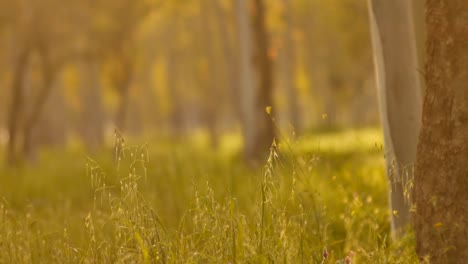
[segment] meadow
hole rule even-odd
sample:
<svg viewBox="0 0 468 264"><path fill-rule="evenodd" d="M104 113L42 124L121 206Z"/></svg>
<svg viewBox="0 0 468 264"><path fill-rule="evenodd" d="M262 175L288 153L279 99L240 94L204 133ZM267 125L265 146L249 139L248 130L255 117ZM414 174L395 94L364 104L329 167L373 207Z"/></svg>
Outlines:
<svg viewBox="0 0 468 264"><path fill-rule="evenodd" d="M50 149L42 151L35 164L16 169L0 167L0 263L417 263L412 233L399 241L392 241L390 234L389 214L381 132L379 128L309 131L298 139L282 139L271 147L269 158L256 168L246 165L240 155L241 139L236 135L225 135L216 150L209 146L206 136L200 133L184 140L162 139L116 139L116 147L110 147L89 155L80 146L70 146L67 151Z"/></svg>

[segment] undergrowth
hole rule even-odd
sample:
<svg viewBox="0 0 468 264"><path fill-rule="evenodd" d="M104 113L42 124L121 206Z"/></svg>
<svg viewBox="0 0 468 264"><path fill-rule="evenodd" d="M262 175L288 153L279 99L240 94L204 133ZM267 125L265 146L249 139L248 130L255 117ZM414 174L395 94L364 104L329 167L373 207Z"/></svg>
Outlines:
<svg viewBox="0 0 468 264"><path fill-rule="evenodd" d="M261 170L253 170L242 165L239 159L212 149L207 150L173 145L152 152L148 146L126 146L122 137L117 137L115 150L111 158L98 162L90 158L85 159L85 170L72 170L70 162L63 162L63 171L60 164L50 161L58 177L46 176L32 184L32 171L16 172L19 179L2 180L2 184L9 184L14 187L0 187L5 198L0 201L0 263L417 263L411 234L400 241L392 242L389 233L386 185L379 148L368 147L352 152L324 145L313 150L294 152L296 142L272 144L269 156ZM304 139L298 146L304 146L313 139Z"/></svg>

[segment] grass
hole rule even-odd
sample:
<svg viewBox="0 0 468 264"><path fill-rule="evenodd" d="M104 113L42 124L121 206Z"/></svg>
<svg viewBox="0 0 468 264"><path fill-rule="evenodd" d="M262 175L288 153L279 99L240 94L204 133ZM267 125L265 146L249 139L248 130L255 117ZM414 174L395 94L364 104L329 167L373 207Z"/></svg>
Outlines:
<svg viewBox="0 0 468 264"><path fill-rule="evenodd" d="M178 142L152 140L150 145L124 146L118 162L114 161L112 149L105 149L89 158L79 148L62 151L44 151L36 165L14 170L5 168L0 169L0 244L0 263L279 263L346 263L346 256L352 257L352 263L417 263L411 234L400 241L390 241L389 216L381 137L378 129L319 132L309 134L297 141L284 141L270 151L270 157L259 170L246 167L237 154L240 149L240 139L232 135L226 136L216 151L207 146L206 137L199 135L184 142Z"/></svg>

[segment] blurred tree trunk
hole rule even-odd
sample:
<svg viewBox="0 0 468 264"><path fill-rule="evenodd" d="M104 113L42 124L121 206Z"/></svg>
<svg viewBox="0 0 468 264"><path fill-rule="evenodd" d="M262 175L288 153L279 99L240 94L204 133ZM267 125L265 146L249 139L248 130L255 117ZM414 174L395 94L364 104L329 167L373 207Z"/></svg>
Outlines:
<svg viewBox="0 0 468 264"><path fill-rule="evenodd" d="M324 96L324 108L325 116L322 118L325 119L325 124L330 128L339 126L337 113L338 112L337 108L339 104L339 99L338 95L340 94L340 90L342 90L343 84L342 76L340 74L334 66L329 66L329 71L328 69L327 76L326 85L322 92Z"/></svg>
<svg viewBox="0 0 468 264"><path fill-rule="evenodd" d="M255 116L255 88L254 73L252 61L253 48L252 47L252 34L250 30L250 21L248 0L236 0L236 10L239 50L239 73L242 116L243 125L242 126L243 132L245 157L250 160L255 154L255 129L256 125Z"/></svg>
<svg viewBox="0 0 468 264"><path fill-rule="evenodd" d="M406 201L408 191L408 184L413 178L413 167L416 157L416 149L421 120L422 98L422 84L419 77L418 49L416 41L420 32L416 32L411 1L399 0L392 1L376 0L369 0L369 7L371 23L371 30L374 53L374 59L382 125L384 133L384 137L386 164L390 191L390 204L392 212L392 232L395 239L404 234L404 229L410 221L409 215L410 201Z"/></svg>
<svg viewBox="0 0 468 264"><path fill-rule="evenodd" d="M57 147L65 147L69 123L67 103L65 100L65 87L66 85L61 77L57 72L52 89L39 119L36 123L35 127L32 132L32 140L38 147L42 146Z"/></svg>
<svg viewBox="0 0 468 264"><path fill-rule="evenodd" d="M41 64L42 83L34 83L37 88L38 92L34 94L32 101L27 102L29 111L26 113L24 97L24 80L26 77L26 73L29 56L32 51L32 49L21 55L15 73L13 84L14 88L11 112L10 115L10 140L9 149L12 159L12 164L22 161L26 158L30 161L34 160L37 155L37 145L33 139L34 137L33 133L38 123L42 116L47 101L50 96L54 84L54 80L57 70L57 65L52 64L50 54L46 48L39 46L37 49Z"/></svg>
<svg viewBox="0 0 468 264"><path fill-rule="evenodd" d="M144 88L143 93L144 98L145 96L145 106L143 110L144 112L144 128L154 128L154 125L160 123L161 113L157 111L158 103L155 90L154 91L155 85L153 81L153 69L155 59L152 56L151 61L145 63L143 72L141 78L141 84Z"/></svg>
<svg viewBox="0 0 468 264"><path fill-rule="evenodd" d="M9 112L8 129L9 135L9 139L7 149L7 163L10 165L15 165L19 162L18 151L19 146L20 134L19 136L21 120L23 116L24 106L24 84L25 74L27 66L31 52L27 47L21 50L16 63L13 74L12 89L12 98Z"/></svg>
<svg viewBox="0 0 468 264"><path fill-rule="evenodd" d="M34 143L32 134L43 112L44 107L50 94L54 84L54 78L56 74L57 69L55 69L50 60L48 51L44 49L39 49L39 54L42 63L41 68L43 79L39 92L31 103L31 113L26 117L23 128L23 144L21 153L21 157L27 158L29 161L36 159L37 153L37 147Z"/></svg>
<svg viewBox="0 0 468 264"><path fill-rule="evenodd" d="M168 55L167 62L167 86L169 94L169 100L171 103L170 121L172 130L172 132L176 134L180 134L183 130L183 120L182 111L183 107L181 102L176 74L177 74L177 69L176 65L177 63L177 59L174 51L170 51Z"/></svg>
<svg viewBox="0 0 468 264"><path fill-rule="evenodd" d="M203 118L209 132L211 145L216 148L218 146L219 140L217 122L218 117L217 113L221 111L222 101L220 74L220 70L216 56L216 48L214 35L213 24L210 19L213 15L212 9L208 7L213 6L206 0L200 0L200 31L202 38L200 38L201 44L200 48L202 54L201 59L202 63L201 76L201 83L205 86L206 90L204 94Z"/></svg>
<svg viewBox="0 0 468 264"><path fill-rule="evenodd" d="M426 37L427 39L425 16L425 4L426 0L412 0L410 8L412 12L411 14L413 19L412 20L415 34L415 38L417 50L418 68L418 75L420 83L422 84L420 88L422 94L421 98L424 98L425 91L425 87L424 82L425 84L424 76L423 72L426 61Z"/></svg>
<svg viewBox="0 0 468 264"><path fill-rule="evenodd" d="M171 107L170 112L170 125L173 135L180 136L183 132L183 118L182 111L184 107L181 101L179 89L179 79L178 72L182 69L178 68L179 62L178 52L176 43L172 43L172 46L168 47L166 63L167 67L167 84L169 99Z"/></svg>
<svg viewBox="0 0 468 264"><path fill-rule="evenodd" d="M119 68L115 77L114 75L114 83L117 89L117 92L119 97L119 101L115 119L116 127L122 132L126 130L128 112L129 110L129 104L130 100L129 95L133 71L133 66L131 60L128 55L121 52L119 56Z"/></svg>
<svg viewBox="0 0 468 264"><path fill-rule="evenodd" d="M286 87L288 103L289 112L289 121L293 128L296 133L300 133L302 129L301 119L299 106L298 91L295 81L296 67L296 59L294 37L293 14L291 4L291 0L284 0L285 8L285 15L286 29L284 38L285 40L285 44L284 48L285 54L285 61L286 77L287 87Z"/></svg>
<svg viewBox="0 0 468 264"><path fill-rule="evenodd" d="M125 130L127 134L135 136L140 136L144 131L145 125L144 116L145 112L144 107L148 94L144 89L146 89L138 84L134 88L133 92L129 93L128 104L125 124L126 130ZM151 109L152 113L155 109Z"/></svg>
<svg viewBox="0 0 468 264"><path fill-rule="evenodd" d="M86 58L80 65L81 78L82 82L80 92L81 90L80 132L85 145L89 150L95 150L104 143L104 112L102 104L101 85L100 75L101 73L101 68L100 61L96 58Z"/></svg>
<svg viewBox="0 0 468 264"><path fill-rule="evenodd" d="M428 259L428 263L466 263L468 258L468 168L467 164L468 156L468 91L467 87L468 79L468 74L466 70L468 66L468 5L463 1L440 1L428 0L426 4L427 44L427 60L425 76L426 88L423 112L423 118L417 153L414 196L416 210L414 221L416 236L417 253L421 259Z"/></svg>
<svg viewBox="0 0 468 264"><path fill-rule="evenodd" d="M265 6L263 0L254 0L252 3L252 29L254 41L254 48L253 52L254 56L254 63L258 78L257 87L255 95L254 109L255 121L256 125L255 130L255 146L252 158L260 159L263 158L268 151L274 139L274 128L272 119L275 117L271 111L268 115L265 110L268 107L273 110L273 87L272 64L271 58L269 56L269 46L268 35L265 23L265 15L266 17Z"/></svg>
<svg viewBox="0 0 468 264"><path fill-rule="evenodd" d="M272 64L268 55L269 50L268 39L265 23L265 10L264 3L260 0L256 0L252 1L252 10L249 10L247 1L243 0L238 0L237 5L237 13L240 49L240 73L243 107L244 150L246 159L251 162L260 162L266 155L274 137L274 129L272 121L273 115L268 115L265 111L267 107L273 107L273 103L272 96L273 92L272 69ZM254 80L254 72L256 72L258 77L256 83Z"/></svg>
<svg viewBox="0 0 468 264"><path fill-rule="evenodd" d="M231 16L227 14L222 9L220 5L220 1L214 0L215 9L216 17L216 23L221 42L224 58L226 62L225 64L226 70L226 79L228 87L231 100L230 100L235 117L238 122L242 123L242 114L241 101L239 89L240 82L239 78L239 60L238 56L239 50L237 46L233 44L236 37L230 34L230 29L229 24ZM237 33L234 25L233 33Z"/></svg>

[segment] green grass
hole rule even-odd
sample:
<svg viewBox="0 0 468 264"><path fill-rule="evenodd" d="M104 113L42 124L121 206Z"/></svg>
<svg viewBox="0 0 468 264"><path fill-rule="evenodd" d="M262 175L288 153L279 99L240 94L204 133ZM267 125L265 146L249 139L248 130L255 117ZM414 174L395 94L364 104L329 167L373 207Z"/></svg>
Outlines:
<svg viewBox="0 0 468 264"><path fill-rule="evenodd" d="M217 150L208 147L206 136L198 135L184 142L152 140L150 144L139 147L126 146L119 162L114 161L112 149L103 150L89 158L78 148L62 151L44 151L36 165L18 169L0 168L0 252L0 263L258 263L343 263L346 256L354 252L353 263L416 263L412 235L393 243L390 238L389 215L381 136L378 129L319 132L309 134L296 141L282 141L261 169L253 169L244 165L239 155L241 139L234 135L225 136ZM325 246L330 254L325 261L322 256Z"/></svg>

